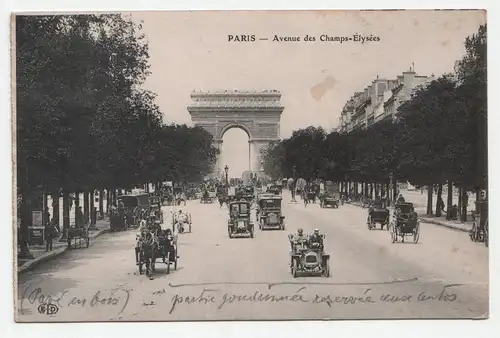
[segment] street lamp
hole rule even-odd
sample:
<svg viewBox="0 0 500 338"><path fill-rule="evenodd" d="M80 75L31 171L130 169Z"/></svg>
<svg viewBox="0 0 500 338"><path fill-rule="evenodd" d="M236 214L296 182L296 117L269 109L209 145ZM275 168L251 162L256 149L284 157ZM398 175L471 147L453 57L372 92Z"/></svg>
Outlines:
<svg viewBox="0 0 500 338"><path fill-rule="evenodd" d="M229 168L226 164L224 168L225 173L226 183L226 193L228 190L228 172Z"/></svg>

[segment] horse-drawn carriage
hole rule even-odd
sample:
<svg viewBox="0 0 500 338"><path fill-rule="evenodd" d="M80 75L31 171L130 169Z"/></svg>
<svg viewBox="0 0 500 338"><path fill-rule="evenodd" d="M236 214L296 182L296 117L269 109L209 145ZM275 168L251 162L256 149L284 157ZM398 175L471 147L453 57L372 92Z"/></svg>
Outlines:
<svg viewBox="0 0 500 338"><path fill-rule="evenodd" d="M395 210L391 222L389 229L391 236L391 242L393 243L397 241L400 236L403 243L406 237L413 236L413 241L416 245L418 243L420 232L420 224L418 218L418 216L414 210L414 207L412 203L405 202L403 203L397 203L395 206Z"/></svg>
<svg viewBox="0 0 500 338"><path fill-rule="evenodd" d="M84 225L86 226L80 227L73 227L68 229L67 241L69 249L74 248L82 248L84 245L87 249L89 247L90 243L89 228L89 224Z"/></svg>
<svg viewBox="0 0 500 338"><path fill-rule="evenodd" d="M271 228L285 230L284 220L285 216L282 215L282 208L281 204L282 200L281 196L277 196L272 194L265 194L259 196L256 214L257 221L259 225L259 229L263 230Z"/></svg>
<svg viewBox="0 0 500 338"><path fill-rule="evenodd" d="M472 214L473 221L472 228L469 233L471 240L475 242L481 241L484 242L485 246L489 246L489 240L488 235L489 237L488 220L488 202L485 200L475 202L476 206L476 210Z"/></svg>
<svg viewBox="0 0 500 338"><path fill-rule="evenodd" d="M244 235L249 235L250 239L254 237L254 225L251 219L251 203L244 201L238 201L229 203L229 209L228 232L229 238Z"/></svg>
<svg viewBox="0 0 500 338"><path fill-rule="evenodd" d="M381 224L381 230L383 230L384 226L389 226L390 218L390 213L385 204L382 201L378 200L372 203L368 211L367 224L369 231L375 228L377 223Z"/></svg>
<svg viewBox="0 0 500 338"><path fill-rule="evenodd" d="M170 265L174 264L174 270L177 270L178 254L176 239L172 232L168 230L159 229L151 232L147 228L141 236L137 238L138 244L136 247L136 256L138 250L138 264L139 274L143 274L145 266L147 276L152 278L152 274L156 269L156 264L158 259L162 260L159 262L166 264L166 273L170 273Z"/></svg>
<svg viewBox="0 0 500 338"><path fill-rule="evenodd" d="M292 247L291 250L291 272L294 278L298 277L300 273L313 274L321 274L322 276L329 277L330 275L329 261L330 257L329 254L325 254L324 251L323 245L318 243L310 243L309 238L298 240L290 233L289 238ZM321 239L324 240L325 236L321 234Z"/></svg>

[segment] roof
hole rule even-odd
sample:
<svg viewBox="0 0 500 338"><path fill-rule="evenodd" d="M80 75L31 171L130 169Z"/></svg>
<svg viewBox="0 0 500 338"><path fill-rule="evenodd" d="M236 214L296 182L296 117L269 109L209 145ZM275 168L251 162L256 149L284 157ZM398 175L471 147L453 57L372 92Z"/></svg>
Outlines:
<svg viewBox="0 0 500 338"><path fill-rule="evenodd" d="M246 201L234 201L230 202L230 205L241 204L245 204L250 205L250 202Z"/></svg>
<svg viewBox="0 0 500 338"><path fill-rule="evenodd" d="M150 197L148 193L131 193L133 194L119 195L118 198L127 197L133 197L146 196Z"/></svg>
<svg viewBox="0 0 500 338"><path fill-rule="evenodd" d="M261 195L260 197L259 195L259 200L267 199L282 200L282 197L277 195Z"/></svg>

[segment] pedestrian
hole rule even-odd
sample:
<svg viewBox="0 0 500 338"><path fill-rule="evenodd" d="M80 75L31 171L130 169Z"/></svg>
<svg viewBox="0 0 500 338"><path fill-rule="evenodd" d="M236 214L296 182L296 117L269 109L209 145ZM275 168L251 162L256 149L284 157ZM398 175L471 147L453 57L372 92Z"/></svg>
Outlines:
<svg viewBox="0 0 500 338"><path fill-rule="evenodd" d="M46 248L46 252L54 250L53 249L53 238L57 237L58 236L58 232L57 228L53 225L54 221L54 220L51 222L47 222L45 226L44 237L45 235Z"/></svg>

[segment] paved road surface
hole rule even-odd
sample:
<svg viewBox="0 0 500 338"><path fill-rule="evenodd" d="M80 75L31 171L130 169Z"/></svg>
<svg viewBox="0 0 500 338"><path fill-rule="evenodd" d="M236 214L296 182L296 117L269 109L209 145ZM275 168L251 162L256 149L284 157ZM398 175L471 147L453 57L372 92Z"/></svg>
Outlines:
<svg viewBox="0 0 500 338"><path fill-rule="evenodd" d="M488 251L484 245L471 242L466 234L430 224L421 224L420 243L391 243L387 232L378 230L369 231L365 225L367 210L347 204L337 209L321 209L318 205L288 204L289 196L286 191L283 204L287 225L286 231L256 231L255 239L229 239L227 233L227 208L220 209L218 204L201 204L197 201L189 202L186 208L192 215L194 233L179 235L179 269L167 275L163 264L158 264L154 280L138 275L133 252L135 232L110 233L102 236L87 249L70 251L56 260L44 264L19 278L18 321L95 321L134 320L226 320L251 319L444 318L483 317L488 315ZM292 277L289 267L289 245L287 234L302 227L307 233L318 227L326 235L325 246L331 257L331 277ZM58 313L50 316L39 314L37 308L40 302L46 302L47 297L52 297L52 302L60 304ZM165 219L169 220L170 211L165 207Z"/></svg>

